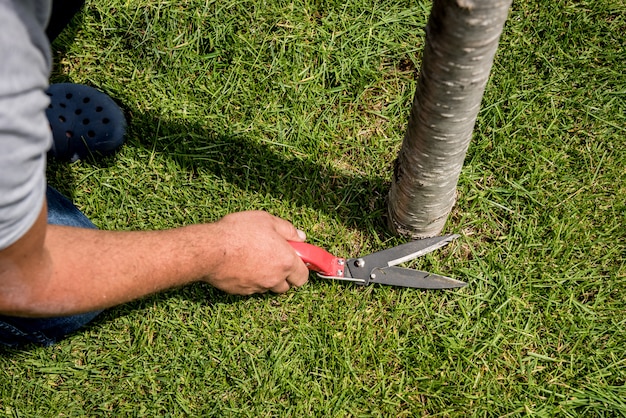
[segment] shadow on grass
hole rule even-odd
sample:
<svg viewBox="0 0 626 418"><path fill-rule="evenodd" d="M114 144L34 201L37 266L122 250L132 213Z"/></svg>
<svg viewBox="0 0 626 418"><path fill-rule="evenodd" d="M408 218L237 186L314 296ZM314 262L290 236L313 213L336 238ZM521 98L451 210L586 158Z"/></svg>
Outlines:
<svg viewBox="0 0 626 418"><path fill-rule="evenodd" d="M127 113L129 120L126 147L137 147L145 149L148 153L155 152L166 155L193 178L198 172L209 173L241 190L292 202L296 207L308 207L334 218L344 226L376 234L384 239L392 236L386 225L386 198L390 182L383 176L360 176L333 167L326 162L321 163L279 144L260 143L237 133L215 132L202 125L184 122L167 121L152 115L132 110ZM50 184L71 198L75 185L71 170L67 164L49 162L48 177ZM115 157L87 162L102 167L115 164Z"/></svg>
<svg viewBox="0 0 626 418"><path fill-rule="evenodd" d="M388 181L382 176L366 177L339 170L324 162L319 162L284 145L265 143L250 139L243 134L231 132L215 132L199 124L164 120L151 115L132 110L129 114L131 118L129 133L131 140L129 146L136 146L167 155L192 176L199 171L208 172L242 190L262 195L268 195L278 200L291 202L298 207L309 207L335 218L343 225L382 235L390 235L384 219ZM132 142L141 137L141 143Z"/></svg>

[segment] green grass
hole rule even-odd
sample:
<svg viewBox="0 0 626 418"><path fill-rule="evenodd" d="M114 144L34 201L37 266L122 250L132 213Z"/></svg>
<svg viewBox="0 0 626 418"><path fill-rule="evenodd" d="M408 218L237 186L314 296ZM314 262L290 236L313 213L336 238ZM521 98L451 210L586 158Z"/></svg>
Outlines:
<svg viewBox="0 0 626 418"><path fill-rule="evenodd" d="M626 6L621 0L516 2L507 23L459 185L459 199L445 231L463 234L462 240L420 261L418 266L470 282L464 290L435 292L379 287L361 288L312 278L304 288L281 295L232 297L200 284L147 298L106 312L94 325L51 348L0 351L0 415L13 416L502 416L626 416L626 67ZM397 0L340 2L109 0L89 1L85 12L54 46L56 61L53 82L70 81L95 85L119 101L129 116L128 143L117 156L100 163L50 164L50 182L70 196L101 229L162 229L216 219L235 210L262 209L286 218L308 233L309 241L350 257L403 242L385 229L385 200L413 95L430 3Z"/></svg>

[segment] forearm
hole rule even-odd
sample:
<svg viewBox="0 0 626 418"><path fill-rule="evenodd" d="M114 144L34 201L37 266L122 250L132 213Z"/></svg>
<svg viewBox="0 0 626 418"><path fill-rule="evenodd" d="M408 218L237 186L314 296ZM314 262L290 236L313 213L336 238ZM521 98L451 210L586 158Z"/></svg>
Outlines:
<svg viewBox="0 0 626 418"><path fill-rule="evenodd" d="M212 225L195 225L187 227L162 231L149 231L127 232L88 230L65 227L50 227L46 242L53 263L61 268L52 275L58 282L58 286L51 282L47 294L53 296L57 292L58 307L76 311L83 311L114 306L147 295L203 279L205 273L214 269L211 265L218 258L212 250L217 250L215 243L215 234L211 233ZM73 307L64 308L64 300L72 300Z"/></svg>
<svg viewBox="0 0 626 418"><path fill-rule="evenodd" d="M28 267L20 286L14 287L11 297L15 310L12 314L22 316L52 316L66 315L110 307L160 291L203 279L206 272L214 270L212 263L219 259L217 246L212 245L216 235L211 231L214 225L198 225L163 231L122 232L94 230L48 225L43 252L40 263Z"/></svg>

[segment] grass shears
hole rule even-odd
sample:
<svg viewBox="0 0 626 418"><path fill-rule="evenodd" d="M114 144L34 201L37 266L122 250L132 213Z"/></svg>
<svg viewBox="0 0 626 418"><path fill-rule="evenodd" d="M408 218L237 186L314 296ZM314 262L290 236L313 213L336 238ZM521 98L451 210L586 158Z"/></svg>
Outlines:
<svg viewBox="0 0 626 418"><path fill-rule="evenodd" d="M456 234L452 234L414 241L357 258L345 258L337 257L322 248L306 243L289 242L310 270L315 271L320 278L348 281L361 285L379 284L414 288L433 289L460 288L468 283L448 277L417 270L399 267L397 265L427 254L446 245L460 236Z"/></svg>

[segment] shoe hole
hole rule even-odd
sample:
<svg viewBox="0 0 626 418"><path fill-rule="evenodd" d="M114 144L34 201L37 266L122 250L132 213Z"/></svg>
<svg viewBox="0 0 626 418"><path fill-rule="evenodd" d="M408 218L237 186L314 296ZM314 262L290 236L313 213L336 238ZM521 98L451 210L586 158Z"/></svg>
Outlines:
<svg viewBox="0 0 626 418"><path fill-rule="evenodd" d="M65 132L67 138L72 138L73 136L73 132L68 130L67 132L66 130L66 134Z"/></svg>
<svg viewBox="0 0 626 418"><path fill-rule="evenodd" d="M46 90L46 95L49 95L47 96L52 97L53 96L51 92L47 91Z"/></svg>
<svg viewBox="0 0 626 418"><path fill-rule="evenodd" d="M70 93L67 93L65 97L67 98L65 99L69 99L68 100L72 98L74 96Z"/></svg>
<svg viewBox="0 0 626 418"><path fill-rule="evenodd" d="M83 119L82 123L84 124L82 125L87 125L91 122L90 121L88 118L84 118L86 119Z"/></svg>
<svg viewBox="0 0 626 418"><path fill-rule="evenodd" d="M86 98L83 98L82 102L86 104L90 102L90 98L88 97L84 97Z"/></svg>
<svg viewBox="0 0 626 418"><path fill-rule="evenodd" d="M95 109L96 112L101 112L103 111L103 107L101 106L97 106Z"/></svg>
<svg viewBox="0 0 626 418"><path fill-rule="evenodd" d="M76 109L75 112L76 115L80 115L82 112L82 110L80 109Z"/></svg>
<svg viewBox="0 0 626 418"><path fill-rule="evenodd" d="M64 103L59 103L59 106L62 108L66 108L66 104Z"/></svg>
<svg viewBox="0 0 626 418"><path fill-rule="evenodd" d="M107 124L111 121L107 118L103 118L102 121L103 124Z"/></svg>
<svg viewBox="0 0 626 418"><path fill-rule="evenodd" d="M90 130L87 133L88 137L90 138L94 138L96 134L95 133L94 131Z"/></svg>
<svg viewBox="0 0 626 418"><path fill-rule="evenodd" d="M52 109L53 107L53 105L51 104L49 104L48 109Z"/></svg>
<svg viewBox="0 0 626 418"><path fill-rule="evenodd" d="M58 119L59 119L59 121L63 123L66 122L66 118L62 115L60 115Z"/></svg>

